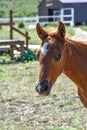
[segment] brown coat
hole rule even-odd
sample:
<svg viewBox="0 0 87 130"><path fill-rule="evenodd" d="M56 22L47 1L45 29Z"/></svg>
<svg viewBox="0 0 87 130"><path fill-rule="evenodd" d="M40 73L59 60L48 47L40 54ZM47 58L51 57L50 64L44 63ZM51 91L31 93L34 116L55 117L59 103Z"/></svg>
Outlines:
<svg viewBox="0 0 87 130"><path fill-rule="evenodd" d="M39 73L38 82L40 82L46 79L53 85L57 78L61 73L63 73L69 77L76 85L77 83L78 89L78 94L80 98L80 99L86 108L87 108L87 42L80 42L74 41L69 38L67 38L65 37L66 33L65 27L63 23L61 22L59 22L59 25L57 31L49 33L42 28L39 23L38 23L36 27L37 33L41 40L42 40L42 44L41 47L43 47L43 45L46 41L48 44L47 48L48 50L47 54L45 57L41 52L41 48L39 51L38 56L40 65L40 69ZM42 92L41 90L42 94L45 94Z"/></svg>

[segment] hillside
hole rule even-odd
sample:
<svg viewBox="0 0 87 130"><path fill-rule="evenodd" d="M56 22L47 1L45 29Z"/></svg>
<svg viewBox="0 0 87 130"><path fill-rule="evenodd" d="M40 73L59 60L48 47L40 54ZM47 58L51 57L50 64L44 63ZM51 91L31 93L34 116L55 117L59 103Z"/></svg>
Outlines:
<svg viewBox="0 0 87 130"><path fill-rule="evenodd" d="M14 16L17 17L23 17L35 15L38 11L38 5L40 1L41 0L16 0L18 1L14 0L0 0L0 18L4 17L8 17L9 15L9 10L11 10L11 8L14 12Z"/></svg>

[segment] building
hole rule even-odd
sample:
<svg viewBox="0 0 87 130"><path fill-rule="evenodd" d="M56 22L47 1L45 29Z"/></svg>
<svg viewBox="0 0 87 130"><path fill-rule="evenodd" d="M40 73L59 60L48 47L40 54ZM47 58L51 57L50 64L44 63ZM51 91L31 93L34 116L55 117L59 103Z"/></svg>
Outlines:
<svg viewBox="0 0 87 130"><path fill-rule="evenodd" d="M41 16L49 16L56 15L60 15L61 11L61 9L67 9L65 8L69 9L69 10L67 10L63 13L66 14L70 14L70 10L71 11L70 9L72 9L74 10L74 23L77 24L87 24L87 14L86 16L87 10L87 0L42 0L39 5L38 8L38 15ZM47 19L50 21L53 21L53 19L51 18ZM67 20L68 20L68 18L64 18Z"/></svg>

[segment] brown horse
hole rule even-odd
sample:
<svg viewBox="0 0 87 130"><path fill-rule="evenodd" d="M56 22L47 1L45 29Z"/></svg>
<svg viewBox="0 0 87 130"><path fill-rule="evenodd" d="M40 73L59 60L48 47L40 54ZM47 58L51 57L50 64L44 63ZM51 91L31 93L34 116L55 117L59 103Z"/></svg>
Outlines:
<svg viewBox="0 0 87 130"><path fill-rule="evenodd" d="M80 98L80 99L86 108L87 108L87 42L80 42L74 41L69 38L65 37L66 33L65 27L63 23L59 21L59 25L57 31L53 32L49 32L49 33L42 28L38 22L36 26L37 33L42 42L42 43L37 56L39 61L40 67L40 69L37 83L36 84L36 91L40 94L44 95L48 95L50 93L51 89L57 78L61 73L63 73L69 77L78 87L78 94Z"/></svg>

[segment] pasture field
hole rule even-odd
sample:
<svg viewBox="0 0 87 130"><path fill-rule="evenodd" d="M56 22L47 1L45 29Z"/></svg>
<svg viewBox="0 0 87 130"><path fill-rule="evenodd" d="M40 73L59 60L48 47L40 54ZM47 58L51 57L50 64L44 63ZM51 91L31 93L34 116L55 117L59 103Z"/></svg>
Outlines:
<svg viewBox="0 0 87 130"><path fill-rule="evenodd" d="M25 33L27 30L29 34L29 36L32 38L29 40L29 44L40 44L40 40L37 36L35 27L34 29L30 29L27 27L23 28L19 28L19 30ZM9 39L9 27L2 27L0 30L0 40L4 40ZM52 24L54 25L51 25L44 27L47 31L53 31L57 29L57 24ZM18 33L14 31L14 35L13 33L14 39L18 40L21 39L25 40L24 39L24 37L19 34ZM72 27L68 26L66 26L67 33L71 35L74 35L74 31Z"/></svg>
<svg viewBox="0 0 87 130"><path fill-rule="evenodd" d="M27 63L15 62L16 61L10 62L9 56L6 57L2 56L0 58L0 130L87 130L87 112L86 108L84 108L79 99L77 93L76 85L71 82L66 76L62 74L57 80L52 90L50 95L45 97L41 96L40 96L36 93L34 85L37 79L39 65L37 61Z"/></svg>

